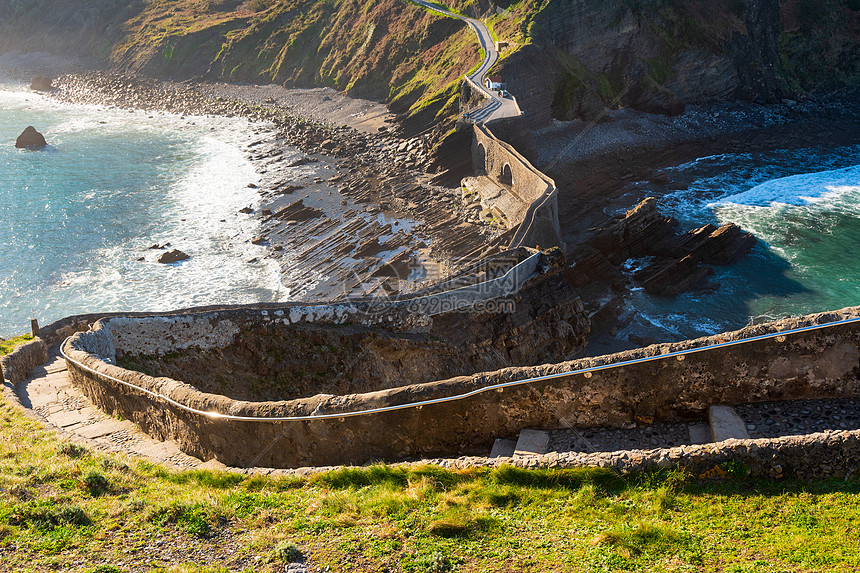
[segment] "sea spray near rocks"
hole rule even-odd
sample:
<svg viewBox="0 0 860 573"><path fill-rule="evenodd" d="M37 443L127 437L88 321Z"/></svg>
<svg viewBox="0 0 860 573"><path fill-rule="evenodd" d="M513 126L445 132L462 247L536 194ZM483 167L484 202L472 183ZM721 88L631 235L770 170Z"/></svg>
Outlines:
<svg viewBox="0 0 860 573"><path fill-rule="evenodd" d="M776 149L768 152L727 154L705 157L668 169L669 179L689 182L683 190L674 191L660 198L661 209L678 219L685 226L710 221L714 224L735 223L760 241L747 258L729 267L715 267L715 274L708 279L721 285L716 292L707 294L687 293L671 301L659 300L641 291L634 291L625 302L627 321L618 333L619 337L637 336L658 339L663 332L678 340L740 327L751 321L757 322L855 304L860 298L860 187L860 145L831 149L826 154L810 149ZM632 261L625 273L630 277L646 261Z"/></svg>
<svg viewBox="0 0 860 573"><path fill-rule="evenodd" d="M257 233L258 223L252 216L238 213L241 208L259 202L258 192L245 186L258 178L241 149L248 139L248 123L239 119L188 117L136 113L86 106L60 104L28 91L25 84L0 83L0 137L13 142L24 124L35 123L48 134L55 152L50 155L23 153L8 145L0 149L0 256L0 336L27 331L32 311L43 323L77 312L171 309L203 304L268 301L283 297L277 266L265 258L265 249L248 243ZM171 242L195 257L177 266L154 264L159 252L147 251L148 245ZM256 257L259 263L245 263Z"/></svg>

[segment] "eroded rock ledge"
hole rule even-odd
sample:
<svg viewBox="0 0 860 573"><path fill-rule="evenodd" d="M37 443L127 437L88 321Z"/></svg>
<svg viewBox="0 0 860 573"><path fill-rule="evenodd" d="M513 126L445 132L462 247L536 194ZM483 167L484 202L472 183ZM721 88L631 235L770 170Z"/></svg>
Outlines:
<svg viewBox="0 0 860 573"><path fill-rule="evenodd" d="M714 271L709 265L727 265L736 262L748 254L756 243L756 237L731 223L718 227L708 224L680 235L674 231L677 221L658 212L656 198L646 198L623 216L596 231L594 235L574 256L573 279L579 287L595 280L622 281L620 265L629 259L653 257L632 277L650 293L663 296L674 296L688 290L713 290L719 286L706 280Z"/></svg>

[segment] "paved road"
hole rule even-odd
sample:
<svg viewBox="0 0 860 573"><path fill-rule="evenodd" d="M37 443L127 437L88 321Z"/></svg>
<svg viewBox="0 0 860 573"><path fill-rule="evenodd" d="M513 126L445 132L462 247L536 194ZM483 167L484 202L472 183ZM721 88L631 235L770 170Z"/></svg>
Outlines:
<svg viewBox="0 0 860 573"><path fill-rule="evenodd" d="M482 123L495 119L520 115L520 111L513 96L504 98L486 88L484 81L487 73L497 61L499 55L495 48L495 44L489 30L484 23L479 20L460 15L447 10L426 0L411 0L417 4L432 11L462 20L474 31L485 54L484 60L477 70L467 77L477 84L482 93L487 97L487 103L478 110L471 112L470 116L474 121Z"/></svg>

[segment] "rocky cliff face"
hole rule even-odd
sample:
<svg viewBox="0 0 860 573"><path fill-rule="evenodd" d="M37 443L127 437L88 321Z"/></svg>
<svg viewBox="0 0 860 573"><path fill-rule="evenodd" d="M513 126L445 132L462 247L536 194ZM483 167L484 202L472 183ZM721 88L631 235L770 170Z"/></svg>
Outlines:
<svg viewBox="0 0 860 573"><path fill-rule="evenodd" d="M534 128L554 118L595 120L606 107L632 107L650 112L679 113L687 103L734 99L767 102L818 89L831 90L860 82L860 0L521 0L517 2L452 0L447 5L487 20L500 40L511 42L498 66ZM402 0L383 0L363 4L355 0L180 0L161 2L94 0L85 3L56 0L0 0L0 51L29 50L84 54L125 70L178 79L201 78L280 83L292 86L328 85L358 96L384 100L408 116L416 131L457 113L458 79L481 59L473 34L460 21L435 15Z"/></svg>
<svg viewBox="0 0 860 573"><path fill-rule="evenodd" d="M770 102L826 86L829 90L860 81L860 50L854 38L860 26L860 3L846 0L707 0L551 0L536 10L528 31L529 43L501 63L502 72L533 126L544 125L550 118L594 120L606 108L631 107L645 111L672 114L682 112L686 104L731 99Z"/></svg>
<svg viewBox="0 0 860 573"><path fill-rule="evenodd" d="M0 0L0 52L18 50L85 55L125 72L137 72L156 77L183 80L191 78L278 84L301 87L330 86L359 97L383 100L423 128L432 123L457 113L458 79L481 60L472 32L460 21L435 15L402 0L384 0L363 4L355 0L247 0L178 0L170 2L116 2L97 0L83 4L53 0Z"/></svg>

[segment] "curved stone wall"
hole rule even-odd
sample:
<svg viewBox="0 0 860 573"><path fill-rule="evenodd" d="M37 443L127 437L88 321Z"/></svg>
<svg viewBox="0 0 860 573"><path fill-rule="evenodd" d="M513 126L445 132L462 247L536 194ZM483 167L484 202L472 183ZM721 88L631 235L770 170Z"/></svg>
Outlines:
<svg viewBox="0 0 860 573"><path fill-rule="evenodd" d="M473 162L476 172L483 173L498 185L493 197L482 198L492 210L500 211L508 223L517 230L510 244L511 248L524 246L545 248L555 246L563 246L558 218L557 190L555 182L537 169L512 146L496 137L487 126L475 124L472 148Z"/></svg>
<svg viewBox="0 0 860 573"><path fill-rule="evenodd" d="M501 297L516 291L536 275L538 266L548 266L547 258L531 248L512 248L482 260L478 263L441 282L412 293L391 298L352 298L340 302L309 305L302 303L262 303L246 305L217 305L178 309L168 314L177 316L219 311L237 311L252 310L279 312L279 317L289 312L287 318L293 322L326 322L334 324L345 322L356 322L363 325L398 329L419 326L414 320L424 321L417 314L433 315L442 310L460 307L465 303ZM70 316L41 327L40 336L50 348L76 333L88 331L100 318L127 317L137 318L165 316L164 312L104 312Z"/></svg>
<svg viewBox="0 0 860 573"><path fill-rule="evenodd" d="M323 394L289 401L252 403L201 392L182 382L125 370L113 365L117 342L125 337L114 330L126 330L133 321L100 321L91 332L75 334L65 345L72 381L105 411L131 419L155 437L176 440L186 453L239 466L295 467L362 463L375 459L394 460L407 457L487 451L496 437L513 435L526 427L595 427L699 419L708 405L774 400L857 396L860 370L860 321L776 336L788 330L860 318L860 306L775 322L707 338L649 347L620 354L528 368L513 368L367 393L339 396ZM456 396L498 384L558 373L558 378L482 392L457 400L359 416L292 422L231 421L220 416L270 417L335 415ZM198 331L177 322L169 337ZM216 312L197 318L210 322L231 319ZM755 340L735 345L725 343L751 338ZM260 314L261 322L277 318Z"/></svg>
<svg viewBox="0 0 860 573"><path fill-rule="evenodd" d="M13 385L17 384L25 380L33 369L46 363L48 359L47 346L43 340L37 337L33 340L25 344L16 347L13 352L0 358L0 379L4 379Z"/></svg>

